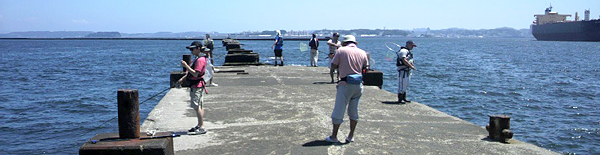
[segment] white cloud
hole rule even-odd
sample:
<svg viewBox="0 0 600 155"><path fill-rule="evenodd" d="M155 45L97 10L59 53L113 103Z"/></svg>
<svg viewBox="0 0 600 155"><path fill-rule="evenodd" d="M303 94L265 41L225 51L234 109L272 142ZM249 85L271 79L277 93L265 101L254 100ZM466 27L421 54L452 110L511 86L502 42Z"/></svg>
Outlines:
<svg viewBox="0 0 600 155"><path fill-rule="evenodd" d="M84 19L78 20L72 19L74 20L70 20L75 24L87 24L89 23L85 20Z"/></svg>

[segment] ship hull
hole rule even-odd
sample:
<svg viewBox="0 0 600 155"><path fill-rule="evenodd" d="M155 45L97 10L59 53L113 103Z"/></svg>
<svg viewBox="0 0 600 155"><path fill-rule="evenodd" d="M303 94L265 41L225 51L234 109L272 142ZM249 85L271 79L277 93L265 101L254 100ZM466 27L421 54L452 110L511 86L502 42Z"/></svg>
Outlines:
<svg viewBox="0 0 600 155"><path fill-rule="evenodd" d="M589 21L566 22L562 23L554 23L539 25L532 25L531 28L533 36L538 40L543 41L600 41L600 20L593 20Z"/></svg>

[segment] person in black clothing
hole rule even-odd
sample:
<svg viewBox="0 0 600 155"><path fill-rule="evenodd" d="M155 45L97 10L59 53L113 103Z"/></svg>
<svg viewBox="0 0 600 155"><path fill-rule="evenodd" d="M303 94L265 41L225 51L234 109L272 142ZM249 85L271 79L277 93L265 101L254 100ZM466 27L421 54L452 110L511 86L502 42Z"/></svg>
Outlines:
<svg viewBox="0 0 600 155"><path fill-rule="evenodd" d="M317 37L316 39L316 34L313 33L312 36L311 41L310 39L309 45L311 48L311 53L310 51L311 57L311 64L309 64L313 67L317 67L318 55L318 51L319 43Z"/></svg>

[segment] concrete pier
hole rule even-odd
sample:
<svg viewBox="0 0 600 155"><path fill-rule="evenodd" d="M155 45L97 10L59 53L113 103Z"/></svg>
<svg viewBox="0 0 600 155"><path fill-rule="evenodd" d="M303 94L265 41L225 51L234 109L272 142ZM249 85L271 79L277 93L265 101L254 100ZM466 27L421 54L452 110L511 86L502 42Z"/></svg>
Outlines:
<svg viewBox="0 0 600 155"><path fill-rule="evenodd" d="M414 101L406 104L396 104L397 95L383 90L375 86L365 86L363 95L360 101L359 110L360 119L355 134L355 142L350 143L332 144L325 142L324 138L331 134L332 125L330 116L334 105L337 84L330 84L329 69L324 67L272 66L241 66L237 67L218 67L223 72L215 74L214 82L218 83L219 87L208 87L208 93L204 96L205 126L209 133L201 135L184 135L173 139L175 154L559 154L519 140L518 136L505 143L497 142L489 139L485 128L449 115ZM197 120L190 104L189 88L172 88L151 112L140 128L142 132L153 130L160 132L184 132L196 125ZM346 115L338 136L343 143L349 131L349 121ZM229 70L243 70L245 74L234 72L225 72Z"/></svg>

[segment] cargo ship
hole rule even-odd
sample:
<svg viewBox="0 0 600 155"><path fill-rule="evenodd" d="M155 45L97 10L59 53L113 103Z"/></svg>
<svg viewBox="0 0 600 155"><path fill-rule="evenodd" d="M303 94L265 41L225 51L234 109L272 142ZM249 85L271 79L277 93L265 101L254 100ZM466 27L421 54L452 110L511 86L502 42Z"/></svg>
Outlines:
<svg viewBox="0 0 600 155"><path fill-rule="evenodd" d="M556 12L552 12L552 6L545 9L545 14L541 15L534 15L536 19L531 26L532 35L539 41L600 41L600 20L596 19L589 19L590 12L589 10L585 10L584 20L578 21L580 20L576 12L575 16L575 20L573 21L566 20L566 18L572 16L568 14L559 14Z"/></svg>

